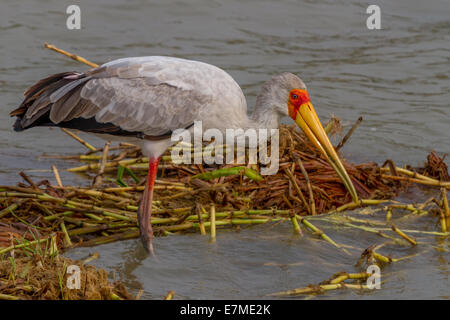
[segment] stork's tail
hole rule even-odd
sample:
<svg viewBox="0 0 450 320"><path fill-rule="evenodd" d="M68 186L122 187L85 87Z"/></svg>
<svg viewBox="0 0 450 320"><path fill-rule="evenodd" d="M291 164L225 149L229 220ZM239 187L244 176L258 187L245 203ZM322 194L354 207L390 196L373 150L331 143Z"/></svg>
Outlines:
<svg viewBox="0 0 450 320"><path fill-rule="evenodd" d="M73 71L71 72L67 72L55 74L40 80L26 90L24 94L25 98L19 107L11 112L10 113L11 117L16 116L17 118L13 126L15 131L21 131L39 125L44 125L50 122L49 113L52 103L50 96L59 89L74 81L84 77L84 75Z"/></svg>

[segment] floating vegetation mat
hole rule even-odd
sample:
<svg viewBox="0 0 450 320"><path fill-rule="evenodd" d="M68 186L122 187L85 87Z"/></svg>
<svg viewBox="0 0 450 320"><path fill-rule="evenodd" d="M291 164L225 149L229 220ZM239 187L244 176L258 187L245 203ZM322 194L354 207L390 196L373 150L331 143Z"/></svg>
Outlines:
<svg viewBox="0 0 450 320"><path fill-rule="evenodd" d="M257 166L244 166L236 164L216 165L199 164L181 165L172 163L170 150L162 157L154 189L152 224L156 236L165 236L177 233L195 232L209 235L215 241L217 228L240 228L245 225L255 225L270 222L286 222L292 224L293 232L300 235L306 229L340 250L347 252L346 245L337 243L316 226L314 221L318 219L340 226L353 228L376 234L398 245L418 245L412 235L416 233L445 237L449 236L450 218L447 191L450 187L448 169L443 157L431 152L422 168L398 167L388 159L381 167L374 163L353 164L341 159L361 199L355 203L334 170L304 135L295 127L282 125L280 129L279 168L277 174L259 177ZM86 152L72 155L43 155L61 160L80 161L78 165L65 170L86 177L85 186L71 186L62 181L57 166L52 167L54 178L50 180L34 181L21 171L22 181L15 186L0 186L0 293L24 298L111 298L111 290L71 295L58 289L56 275L69 263L62 257L58 260L41 259L41 266L53 265L55 271L48 297L37 285L36 290L26 290L34 287L33 283L24 281L19 276L28 264L37 269L36 252L51 245L60 251L79 246L92 246L139 237L137 210L146 179L148 159L143 156L139 147L128 143L112 145L108 142L98 149L69 130L61 129L86 147ZM406 215L433 216L436 220L436 231L400 230L391 221L393 211L400 211ZM391 199L413 185L436 189L436 196L422 203L400 203ZM337 274L325 284L276 294L287 295L316 292L341 288L344 280L368 278L366 274ZM381 206L387 215L376 221L341 216L344 211L372 205ZM363 255L378 262L391 263L393 259L378 253L372 248L368 248ZM338 120L333 118L325 127L330 136L342 129ZM359 119L336 147L337 152L362 120ZM13 277L11 273L13 255L17 269ZM91 270L101 279L106 279L101 271ZM11 287L11 276L16 286Z"/></svg>
<svg viewBox="0 0 450 320"><path fill-rule="evenodd" d="M342 160L362 200L355 204L333 169L314 149L302 133L293 127L282 126L280 132L280 169L277 174L260 177L256 171L239 165L177 165L170 163L170 152L162 157L159 175L155 185L152 220L156 235L166 235L176 232L205 232L205 228L257 224L273 221L291 220L297 233L299 221L314 230L307 217L326 213L339 212L368 205L389 204L388 208L403 208L417 213L435 204L443 231L447 233L449 216L445 195L450 183L430 176L430 172L441 172L445 163L435 153L431 154L424 168L408 169L396 167L390 160L386 162L387 167L379 167L375 163L351 164ZM76 159L87 164L66 169L84 175L91 184L84 186L73 186L63 185L57 168L53 166L55 177L53 183L47 180L35 182L24 173L20 173L24 181L15 186L0 186L0 255L27 244L47 241L56 232L64 238L61 244L64 248L76 246L90 246L139 237L136 213L146 179L148 160L142 156L139 147L125 143L115 146L96 149L76 135L77 140L88 146L88 153L65 156L51 156L62 159ZM391 198L412 184L441 188L442 200L432 199L421 205L395 203ZM248 177L248 171L260 178L254 179ZM210 225L214 218L214 226Z"/></svg>
<svg viewBox="0 0 450 320"><path fill-rule="evenodd" d="M41 300L77 300L81 299L98 300L116 300L133 299L124 286L119 282L110 283L107 273L104 269L98 269L93 266L85 264L85 261L75 261L61 256L55 251L50 250L45 253L41 252L30 255L17 258L10 256L8 259L0 260L0 300L40 299ZM81 275L78 280L69 278L76 276L75 272Z"/></svg>

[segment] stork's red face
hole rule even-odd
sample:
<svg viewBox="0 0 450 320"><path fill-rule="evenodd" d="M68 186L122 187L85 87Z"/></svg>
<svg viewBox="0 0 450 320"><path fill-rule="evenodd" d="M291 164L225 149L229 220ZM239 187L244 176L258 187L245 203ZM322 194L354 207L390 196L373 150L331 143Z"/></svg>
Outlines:
<svg viewBox="0 0 450 320"><path fill-rule="evenodd" d="M358 201L358 197L356 191L352 182L339 158L326 133L322 126L311 102L308 92L304 89L294 89L289 92L288 109L289 116L297 123L308 137L328 161L335 170L356 203Z"/></svg>
<svg viewBox="0 0 450 320"><path fill-rule="evenodd" d="M307 91L302 89L294 89L290 91L289 96L288 108L289 110L289 116L295 121L296 116L299 109L300 109L301 105L305 104L310 101L309 95Z"/></svg>

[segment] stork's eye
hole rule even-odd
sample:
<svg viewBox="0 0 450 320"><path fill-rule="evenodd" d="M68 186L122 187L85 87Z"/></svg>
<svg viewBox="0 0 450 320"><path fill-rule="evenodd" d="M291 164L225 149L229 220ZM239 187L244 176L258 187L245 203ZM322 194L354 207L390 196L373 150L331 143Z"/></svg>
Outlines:
<svg viewBox="0 0 450 320"><path fill-rule="evenodd" d="M297 100L298 99L298 95L294 94L292 94L292 99Z"/></svg>

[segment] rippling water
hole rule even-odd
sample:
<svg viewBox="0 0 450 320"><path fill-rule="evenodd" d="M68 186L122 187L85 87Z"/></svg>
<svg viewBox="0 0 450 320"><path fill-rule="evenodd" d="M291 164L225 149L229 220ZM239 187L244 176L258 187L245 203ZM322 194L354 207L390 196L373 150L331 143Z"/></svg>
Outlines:
<svg viewBox="0 0 450 320"><path fill-rule="evenodd" d="M67 2L54 0L20 1L5 0L0 3L0 94L2 113L0 120L0 184L15 184L18 180L17 172L26 169L47 169L56 161L38 157L44 152L68 153L83 150L77 143L56 130L40 128L17 134L11 130L12 120L6 114L20 102L23 91L36 80L49 74L69 70L86 70L85 66L42 48L46 41L99 63L127 56L167 55L199 60L219 66L229 72L242 86L251 108L262 83L275 73L289 71L298 74L306 83L319 116L323 120L334 114L349 124L362 115L365 120L344 148L345 156L354 161L383 161L389 157L399 164L407 163L419 166L431 149L444 153L449 152L450 86L450 6L448 0L372 1L381 7L382 30L367 30L366 25L366 5L355 1L264 1L248 0L138 1L80 1L82 30L70 31L65 28ZM176 236L157 239L157 249L161 254L157 262L145 258L136 241L127 241L90 249L75 250L72 255L82 255L89 251L100 250L101 258L99 264L117 272L132 289L145 288L147 297L158 298L173 289L182 298L227 298L262 297L267 293L324 280L340 269L352 270L353 266L347 258L319 243L292 239L282 225L274 228L258 227L238 233L220 231L217 244L212 246L201 236ZM431 251L408 263L390 267L393 277L385 289L359 295L347 291L326 295L333 298L378 298L383 297L438 298L449 297L449 268L448 255ZM381 242L380 238L330 229L334 237L348 243L356 237L364 238L365 245ZM82 177L66 173L62 177L66 183L87 184ZM37 178L52 178L51 173L33 171L31 175ZM423 192L416 190L414 198L424 198ZM266 265L267 261L284 265L280 267ZM62 168L69 166L67 162L56 162ZM444 240L441 244L448 249L448 240ZM102 143L94 138L87 138L94 143Z"/></svg>

